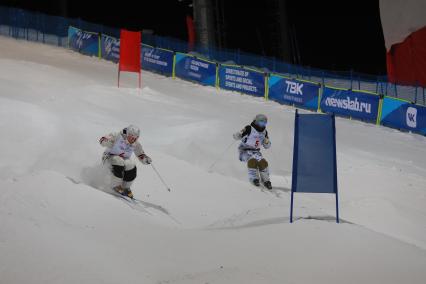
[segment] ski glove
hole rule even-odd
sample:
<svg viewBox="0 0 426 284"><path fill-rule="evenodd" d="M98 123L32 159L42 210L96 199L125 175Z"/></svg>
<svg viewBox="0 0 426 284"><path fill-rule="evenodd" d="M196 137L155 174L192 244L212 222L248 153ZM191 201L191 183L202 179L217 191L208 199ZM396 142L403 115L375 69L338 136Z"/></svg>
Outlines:
<svg viewBox="0 0 426 284"><path fill-rule="evenodd" d="M265 137L263 141L263 145L265 149L266 149L270 148L271 144L271 143L268 137Z"/></svg>
<svg viewBox="0 0 426 284"><path fill-rule="evenodd" d="M111 136L107 135L109 136L104 136L100 138L99 143L104 147L106 147L111 148L113 145L114 140L113 140Z"/></svg>
<svg viewBox="0 0 426 284"><path fill-rule="evenodd" d="M101 137L99 141L99 142L102 146L105 142L108 142L108 138L104 137Z"/></svg>
<svg viewBox="0 0 426 284"><path fill-rule="evenodd" d="M233 134L233 138L236 140L240 140L242 137L242 136L241 132L237 132Z"/></svg>
<svg viewBox="0 0 426 284"><path fill-rule="evenodd" d="M152 159L148 156L144 154L143 154L139 156L140 160L143 164L147 165L152 163Z"/></svg>

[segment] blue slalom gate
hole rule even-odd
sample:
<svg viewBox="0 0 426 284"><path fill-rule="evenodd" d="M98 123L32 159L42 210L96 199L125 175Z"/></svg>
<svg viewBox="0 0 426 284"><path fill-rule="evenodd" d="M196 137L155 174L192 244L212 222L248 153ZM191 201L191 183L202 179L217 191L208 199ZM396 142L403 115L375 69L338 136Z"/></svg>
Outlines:
<svg viewBox="0 0 426 284"><path fill-rule="evenodd" d="M335 194L336 202L336 222L339 223L337 172L336 151L335 119L334 115L322 114L299 114L296 109L295 120L293 160L290 219L291 224L293 221L293 213L294 193L298 192L305 193L328 193Z"/></svg>

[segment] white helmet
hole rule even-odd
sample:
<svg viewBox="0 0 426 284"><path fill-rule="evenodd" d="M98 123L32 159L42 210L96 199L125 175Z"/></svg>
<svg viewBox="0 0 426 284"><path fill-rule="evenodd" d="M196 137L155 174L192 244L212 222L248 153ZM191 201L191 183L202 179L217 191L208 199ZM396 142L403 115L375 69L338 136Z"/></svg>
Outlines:
<svg viewBox="0 0 426 284"><path fill-rule="evenodd" d="M137 126L131 125L129 125L129 126L123 129L123 134L135 137L139 137L140 135L140 130Z"/></svg>

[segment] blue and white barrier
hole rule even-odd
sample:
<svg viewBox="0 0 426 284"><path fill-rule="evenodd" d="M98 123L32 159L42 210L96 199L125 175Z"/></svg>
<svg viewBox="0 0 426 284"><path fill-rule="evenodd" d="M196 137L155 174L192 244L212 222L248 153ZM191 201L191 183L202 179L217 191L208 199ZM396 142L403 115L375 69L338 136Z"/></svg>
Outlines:
<svg viewBox="0 0 426 284"><path fill-rule="evenodd" d="M319 95L321 87L318 83L294 79L287 78L276 74L271 74L269 78L268 87L268 97L269 99L280 103L298 106L304 108L316 111L319 106Z"/></svg>
<svg viewBox="0 0 426 284"><path fill-rule="evenodd" d="M217 67L216 63L187 54L180 53L176 53L175 64L175 76L186 80L198 82L203 85L216 86L216 79Z"/></svg>
<svg viewBox="0 0 426 284"><path fill-rule="evenodd" d="M68 30L68 38L69 42L68 43L70 48L83 54L94 56L99 56L99 35L96 33L87 32L70 26Z"/></svg>
<svg viewBox="0 0 426 284"><path fill-rule="evenodd" d="M116 38L108 36L102 34L101 39L101 57L104 59L115 62L116 64L119 60L120 54L120 40Z"/></svg>
<svg viewBox="0 0 426 284"><path fill-rule="evenodd" d="M413 104L407 101L395 98L385 96L383 100L382 107L381 118L380 120L382 125L388 126L394 128L407 130L425 135L426 135L426 107L418 105Z"/></svg>
<svg viewBox="0 0 426 284"><path fill-rule="evenodd" d="M379 109L380 96L374 93L355 90L346 90L324 86L320 102L320 109L324 112L329 113L333 113L337 115L373 122L375 123L378 117Z"/></svg>
<svg viewBox="0 0 426 284"><path fill-rule="evenodd" d="M235 91L251 95L263 97L265 94L265 74L261 72L257 71L253 69L244 68L232 65L220 65L218 72L219 87L223 89Z"/></svg>
<svg viewBox="0 0 426 284"><path fill-rule="evenodd" d="M169 50L157 48L147 45L142 45L141 50L141 65L143 70L147 70L162 74L168 76L172 76L173 72L173 68L174 52Z"/></svg>

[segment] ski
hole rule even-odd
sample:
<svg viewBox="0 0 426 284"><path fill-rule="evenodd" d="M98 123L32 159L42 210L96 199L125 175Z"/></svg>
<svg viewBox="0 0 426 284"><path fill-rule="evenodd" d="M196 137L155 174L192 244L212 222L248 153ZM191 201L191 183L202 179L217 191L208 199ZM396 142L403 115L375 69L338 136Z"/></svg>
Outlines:
<svg viewBox="0 0 426 284"><path fill-rule="evenodd" d="M115 191L114 191L110 193L111 195L120 200L121 200L132 209L145 213L149 215L153 215L146 209L146 207L141 200L122 195Z"/></svg>
<svg viewBox="0 0 426 284"><path fill-rule="evenodd" d="M127 196L121 194L114 190L110 193L110 194L114 196L115 197L119 198L128 202L135 203L136 205L136 200L133 198L131 198Z"/></svg>

